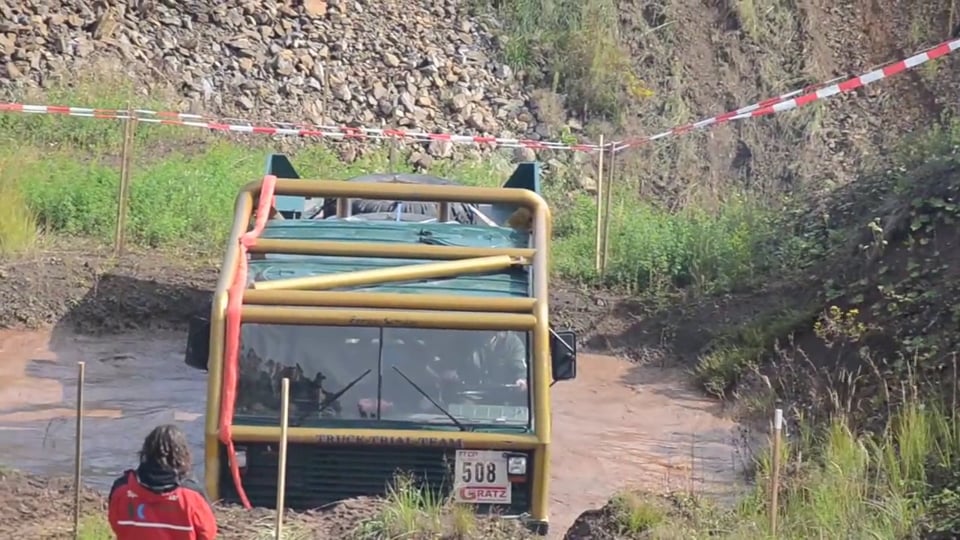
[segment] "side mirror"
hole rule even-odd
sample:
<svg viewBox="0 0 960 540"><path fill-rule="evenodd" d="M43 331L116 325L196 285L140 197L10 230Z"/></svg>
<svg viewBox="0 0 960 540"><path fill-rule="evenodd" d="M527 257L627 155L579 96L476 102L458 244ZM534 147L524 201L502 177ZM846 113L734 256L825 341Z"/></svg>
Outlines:
<svg viewBox="0 0 960 540"><path fill-rule="evenodd" d="M200 316L195 316L190 319L186 350L185 355L185 363L191 367L202 370L207 370L208 366L209 350L210 330L211 326L208 318Z"/></svg>
<svg viewBox="0 0 960 540"><path fill-rule="evenodd" d="M553 331L551 328L550 349L553 378L555 382L576 379L577 366L577 356L576 333L570 330L560 331Z"/></svg>

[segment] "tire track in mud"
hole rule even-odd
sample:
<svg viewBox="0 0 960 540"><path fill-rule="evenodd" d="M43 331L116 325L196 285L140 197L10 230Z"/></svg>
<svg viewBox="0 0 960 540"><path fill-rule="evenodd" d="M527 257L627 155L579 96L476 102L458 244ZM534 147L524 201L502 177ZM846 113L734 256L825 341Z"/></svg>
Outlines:
<svg viewBox="0 0 960 540"><path fill-rule="evenodd" d="M135 333L97 338L50 331L0 331L0 455L4 455L4 465L43 475L67 475L73 469L73 407L77 360L87 361L86 403L85 480L92 486L105 491L115 474L134 463L141 437L158 422L176 422L185 428L199 460L202 454L206 375L183 366L181 333ZM718 403L700 396L677 370L641 366L610 356L581 354L578 379L553 386L553 429L550 538L560 538L583 510L599 507L620 489L637 488L655 491L691 490L725 496L738 484L737 425L718 416Z"/></svg>

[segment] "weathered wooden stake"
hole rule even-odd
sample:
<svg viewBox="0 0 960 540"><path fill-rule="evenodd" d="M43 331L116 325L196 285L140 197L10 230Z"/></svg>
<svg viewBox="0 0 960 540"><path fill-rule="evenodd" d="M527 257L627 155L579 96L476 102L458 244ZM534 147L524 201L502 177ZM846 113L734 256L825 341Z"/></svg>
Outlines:
<svg viewBox="0 0 960 540"><path fill-rule="evenodd" d="M601 269L601 255L602 251L601 242L602 241L603 209L604 158L605 150L603 147L604 143L604 137L601 133L599 140L600 150L598 158L597 179L596 206L596 230L595 253L595 270L599 276Z"/></svg>
<svg viewBox="0 0 960 540"><path fill-rule="evenodd" d="M289 378L282 378L281 405L281 427L276 501L276 517L275 536L276 540L283 540L282 531L285 500L285 485L288 439L289 413Z"/></svg>
<svg viewBox="0 0 960 540"><path fill-rule="evenodd" d="M613 185L615 174L615 156L616 154L615 147L611 144L608 166L608 180L605 193L604 212L604 228L602 241L603 247L603 251L601 263L601 274L605 273L608 262L609 251L610 215L610 209L612 202Z"/></svg>
<svg viewBox="0 0 960 540"><path fill-rule="evenodd" d="M74 470L74 517L73 531L75 540L79 540L80 534L81 496L82 464L82 438L83 434L82 430L83 418L83 392L85 380L85 362L78 362L78 369L76 397L75 459Z"/></svg>
<svg viewBox="0 0 960 540"><path fill-rule="evenodd" d="M396 174L399 173L398 164L398 160L400 156L400 140L397 138L391 138L389 141L389 155L390 173Z"/></svg>
<svg viewBox="0 0 960 540"><path fill-rule="evenodd" d="M130 177L131 172L133 147L136 119L132 109L128 108L127 118L124 122L123 142L121 160L120 182L118 191L117 213L114 250L115 257L122 255L125 242L125 226L128 202Z"/></svg>

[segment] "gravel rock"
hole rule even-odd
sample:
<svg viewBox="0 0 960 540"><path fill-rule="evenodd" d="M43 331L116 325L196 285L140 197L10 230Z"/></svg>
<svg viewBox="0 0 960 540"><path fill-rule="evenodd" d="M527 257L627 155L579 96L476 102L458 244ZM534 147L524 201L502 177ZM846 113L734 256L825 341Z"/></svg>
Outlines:
<svg viewBox="0 0 960 540"><path fill-rule="evenodd" d="M168 80L180 98L179 109L225 116L238 116L255 121L304 121L314 123L381 125L410 129L490 135L506 132L521 136L538 132L538 126L530 123L529 89L518 83L511 69L500 62L493 28L467 15L468 0L224 0L217 2L194 0L0 0L0 84L8 89L36 85L91 68L91 59L111 58L145 85ZM435 148L428 152L434 156L445 153Z"/></svg>

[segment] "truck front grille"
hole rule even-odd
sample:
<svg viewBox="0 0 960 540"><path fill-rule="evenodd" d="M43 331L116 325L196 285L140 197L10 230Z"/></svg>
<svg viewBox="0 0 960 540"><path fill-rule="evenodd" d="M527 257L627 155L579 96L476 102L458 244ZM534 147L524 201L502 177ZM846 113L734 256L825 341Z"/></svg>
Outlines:
<svg viewBox="0 0 960 540"><path fill-rule="evenodd" d="M441 497L449 497L453 482L452 472L455 459L455 450L451 448L382 446L327 446L290 443L288 447L285 499L287 507L296 510L315 509L346 499L363 496L383 496L399 472L410 475L419 486ZM278 459L278 443L237 443L237 449L245 449L247 468L242 477L243 486L252 505L259 507L275 508L276 498ZM477 510L482 513L492 512L513 515L529 512L531 499L529 482L512 486L512 503L509 507L477 504ZM238 503L239 499L229 470L225 447L221 445L220 491L225 502ZM533 471L533 453L527 451L528 471Z"/></svg>

